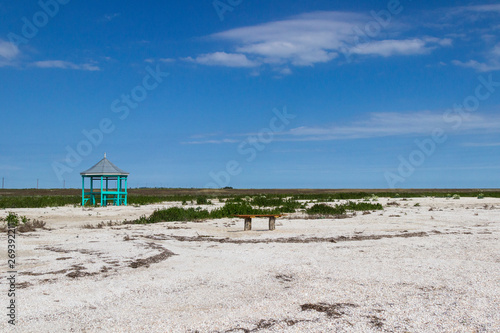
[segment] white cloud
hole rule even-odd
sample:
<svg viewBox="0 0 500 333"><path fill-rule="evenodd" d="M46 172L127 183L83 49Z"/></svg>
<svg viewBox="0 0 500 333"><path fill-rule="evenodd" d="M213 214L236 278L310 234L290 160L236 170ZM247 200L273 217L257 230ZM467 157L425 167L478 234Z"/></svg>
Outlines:
<svg viewBox="0 0 500 333"><path fill-rule="evenodd" d="M240 54L221 52L217 52L213 53L205 54L199 56L193 59L192 57L184 58L184 60L194 62L200 64L212 66L242 67L255 67L259 65L259 63L248 59L245 54Z"/></svg>
<svg viewBox="0 0 500 333"><path fill-rule="evenodd" d="M368 120L355 122L351 124L342 126L336 125L328 127L301 127L290 130L289 134L297 140L294 141L315 141L370 138L389 136L412 135L430 135L435 128L445 128L450 126L443 120L443 113L424 111L420 112L404 113L370 113ZM456 131L449 129L450 133L467 133L479 130L490 130L497 131L500 126L500 117L486 117L478 115L470 115L462 124L460 128Z"/></svg>
<svg viewBox="0 0 500 333"><path fill-rule="evenodd" d="M50 60L46 61L38 61L33 63L34 66L41 68L50 68L69 69L78 70L93 71L97 71L101 69L97 66L92 64L84 63L86 64L73 64L75 63L59 60Z"/></svg>
<svg viewBox="0 0 500 333"><path fill-rule="evenodd" d="M459 61L457 60L453 60L452 63L457 66L476 69L476 71L483 72L487 72L500 70L500 44L498 44L486 54L486 62L481 62L474 60L470 60L466 62Z"/></svg>
<svg viewBox="0 0 500 333"><path fill-rule="evenodd" d="M117 17L118 17L122 14L118 13L114 13L112 14L108 14L104 16L104 19L109 22L110 21Z"/></svg>
<svg viewBox="0 0 500 333"><path fill-rule="evenodd" d="M337 51L342 47L343 43L353 38L353 29L357 24L361 24L368 18L362 15L353 13L327 12L317 12L302 15L285 20L272 22L259 25L234 29L212 35L216 39L228 40L237 44L236 51L261 58L264 63L282 63L289 62L295 65L302 66L311 65L315 63L327 62L338 56Z"/></svg>
<svg viewBox="0 0 500 333"><path fill-rule="evenodd" d="M424 54L429 53L432 49L428 47L426 42L420 39L410 39L408 40L389 40L377 41L361 44L351 50L352 53L366 55L379 55L385 57L396 55L401 55Z"/></svg>
<svg viewBox="0 0 500 333"><path fill-rule="evenodd" d="M398 40L394 39L386 40L380 40L380 36L368 37L362 36L364 27L370 22L378 24L373 17L351 12L314 12L304 14L286 19L253 26L232 29L211 35L211 39L229 41L233 50L232 57L238 55L240 61L248 67L252 67L259 64L309 66L320 63L330 62L341 54L356 54L380 56L423 54L428 53L438 46L451 46L451 39L442 39L430 37ZM196 58L186 58L189 60L208 65L225 65L219 58L228 57L228 53L222 52L200 55ZM390 27L380 27L381 31L390 29L399 32L400 24L392 22ZM234 65L232 67L245 67Z"/></svg>
<svg viewBox="0 0 500 333"><path fill-rule="evenodd" d="M492 56L500 58L500 44L497 44L493 49L491 52Z"/></svg>
<svg viewBox="0 0 500 333"><path fill-rule="evenodd" d="M14 44L6 41L0 40L0 57L1 57L7 60L11 60L18 56L20 52L18 47Z"/></svg>
<svg viewBox="0 0 500 333"><path fill-rule="evenodd" d="M490 4L488 5L477 5L462 7L461 8L468 11L485 12L489 13L493 12L497 12L500 13L500 4Z"/></svg>
<svg viewBox="0 0 500 333"><path fill-rule="evenodd" d="M290 75L292 74L292 70L290 68L286 67L287 68L280 69L279 72L280 74L285 75Z"/></svg>
<svg viewBox="0 0 500 333"><path fill-rule="evenodd" d="M0 67L7 66L11 66L15 64L16 58L20 55L20 51L18 47L14 44L10 42L4 41L0 39Z"/></svg>
<svg viewBox="0 0 500 333"><path fill-rule="evenodd" d="M500 127L500 116L484 116L476 114L471 115L466 120L465 118L459 129L453 130L451 124L445 123L442 112L419 111L421 112L397 113L398 112L377 113L369 113L367 120L357 121L342 125L320 126L316 127L304 126L295 128L285 132L275 133L274 141L289 142L314 141L328 141L341 140L364 139L395 136L422 135L431 135L436 128L446 129L448 134L465 134L488 131L493 132L498 132ZM192 144L234 143L239 141L229 137L224 138L186 142ZM248 133L246 134L239 134L239 136L253 135L255 133Z"/></svg>
<svg viewBox="0 0 500 333"><path fill-rule="evenodd" d="M491 142L489 143L466 143L462 144L462 146L469 147L500 147L500 142Z"/></svg>
<svg viewBox="0 0 500 333"><path fill-rule="evenodd" d="M165 63L171 63L176 61L176 59L172 58L160 58L159 61Z"/></svg>
<svg viewBox="0 0 500 333"><path fill-rule="evenodd" d="M217 140L213 139L215 140L204 140L196 141L182 142L182 144L216 144L233 143L237 143L241 142L241 140L231 139L223 139Z"/></svg>
<svg viewBox="0 0 500 333"><path fill-rule="evenodd" d="M470 60L466 62L459 61L457 60L453 60L452 63L457 66L475 69L476 71L483 72L487 72L500 70L500 62L491 62L487 63L483 62L479 62L475 60Z"/></svg>
<svg viewBox="0 0 500 333"><path fill-rule="evenodd" d="M148 58L143 61L150 63L154 63L158 61L165 63L172 63L176 61L176 59L170 58L161 58L157 59L153 58Z"/></svg>

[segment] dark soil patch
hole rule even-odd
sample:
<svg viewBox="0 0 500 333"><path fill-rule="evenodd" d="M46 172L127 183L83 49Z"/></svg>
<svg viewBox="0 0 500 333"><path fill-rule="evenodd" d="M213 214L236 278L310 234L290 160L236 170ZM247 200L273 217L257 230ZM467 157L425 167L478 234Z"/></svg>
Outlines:
<svg viewBox="0 0 500 333"><path fill-rule="evenodd" d="M285 323L288 326L293 326L301 322L312 322L316 320L308 320L286 319L282 320L270 319L263 319L256 323L255 327L250 329L241 327L233 328L223 331L225 333L234 332L238 332L249 333L272 328L272 327L281 323ZM194 331L197 332L199 331Z"/></svg>
<svg viewBox="0 0 500 333"><path fill-rule="evenodd" d="M32 284L28 282L19 282L21 283L16 283L16 288L21 289L27 288L33 285L34 284Z"/></svg>
<svg viewBox="0 0 500 333"><path fill-rule="evenodd" d="M129 264L129 266L133 268L137 268L143 266L149 267L150 264L157 263L163 261L172 256L176 254L167 249L164 248L159 245L152 243L148 243L149 246L156 249L160 249L163 251L162 252L156 255L146 258L142 259L138 259Z"/></svg>
<svg viewBox="0 0 500 333"><path fill-rule="evenodd" d="M70 250L54 247L44 246L46 247L41 247L34 249L36 250L40 250L40 249L54 252L59 253L68 253L75 252L83 254L99 256L103 254L101 252L84 249L80 249Z"/></svg>
<svg viewBox="0 0 500 333"><path fill-rule="evenodd" d="M156 240L175 240L185 242L213 242L224 243L243 244L266 243L316 243L327 242L334 243L348 241L353 241L376 240L387 238L401 238L424 237L429 235L425 232L414 232L412 233L391 234L385 235L366 235L344 236L325 238L314 237L306 238L290 237L292 238L260 239L252 239L242 240L226 238L215 238L211 236L195 236L191 237L187 236L178 236L170 235L172 236L161 235L143 236L143 237Z"/></svg>
<svg viewBox="0 0 500 333"><path fill-rule="evenodd" d="M30 272L20 272L20 275L36 276L40 276L52 274L63 274L69 271L67 270L69 269L62 269L64 270L52 271L40 273Z"/></svg>
<svg viewBox="0 0 500 333"><path fill-rule="evenodd" d="M294 280L293 276L289 275L281 274L279 274L274 277L279 280L281 282L290 282Z"/></svg>
<svg viewBox="0 0 500 333"><path fill-rule="evenodd" d="M67 250L59 248L46 246L47 247L36 248L35 250L43 249L44 250L60 253L69 253L74 251L68 250Z"/></svg>
<svg viewBox="0 0 500 333"><path fill-rule="evenodd" d="M373 316L368 316L369 320L370 319L369 323L375 328L381 329L384 325L383 321L385 320L376 316L372 315Z"/></svg>
<svg viewBox="0 0 500 333"><path fill-rule="evenodd" d="M99 274L100 273L95 272L93 273L85 272L81 270L76 270L71 272L67 274L66 275L66 276L72 278L76 278L88 276L91 276Z"/></svg>
<svg viewBox="0 0 500 333"><path fill-rule="evenodd" d="M351 303L336 303L332 304L324 303L318 303L314 304L309 303L301 305L301 311L313 310L324 313L329 317L338 318L345 314L344 309L348 307L357 307L359 306Z"/></svg>

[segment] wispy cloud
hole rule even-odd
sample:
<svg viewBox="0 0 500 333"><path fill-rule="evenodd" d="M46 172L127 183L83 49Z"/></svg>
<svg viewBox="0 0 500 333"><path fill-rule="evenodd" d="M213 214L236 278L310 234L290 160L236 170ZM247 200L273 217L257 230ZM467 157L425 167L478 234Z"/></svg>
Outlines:
<svg viewBox="0 0 500 333"><path fill-rule="evenodd" d="M388 40L376 41L360 44L352 49L350 53L369 55L377 55L387 57L397 55L409 55L428 54L438 46L447 46L451 45L451 39L425 38L422 39L418 38L402 40Z"/></svg>
<svg viewBox="0 0 500 333"><path fill-rule="evenodd" d="M50 60L46 61L38 61L33 63L34 66L40 68L47 68L70 69L75 70L94 71L99 71L100 69L99 67L93 64L86 63L82 64L76 64L71 62L59 60Z"/></svg>
<svg viewBox="0 0 500 333"><path fill-rule="evenodd" d="M22 168L18 166L14 165L3 164L0 164L0 170L7 171L15 171L22 170Z"/></svg>
<svg viewBox="0 0 500 333"><path fill-rule="evenodd" d="M466 143L462 144L462 146L469 147L500 147L500 142L491 142L489 143Z"/></svg>
<svg viewBox="0 0 500 333"><path fill-rule="evenodd" d="M14 44L10 42L4 41L0 39L0 67L12 65L14 64L14 60L20 55L20 51L18 47Z"/></svg>
<svg viewBox="0 0 500 333"><path fill-rule="evenodd" d="M189 57L184 59L184 60L204 65L213 66L241 67L255 67L259 65L259 63L250 60L243 54L238 54L222 52L216 52L214 53L204 54L199 56L195 58Z"/></svg>
<svg viewBox="0 0 500 333"><path fill-rule="evenodd" d="M500 13L500 4L489 4L485 5L475 5L460 7L463 10L468 11L483 12L490 13L495 12Z"/></svg>
<svg viewBox="0 0 500 333"><path fill-rule="evenodd" d="M492 49L488 51L485 57L487 59L483 62L475 60L471 60L464 62L457 60L453 60L452 63L457 66L475 69L476 71L483 72L487 72L500 70L500 42Z"/></svg>
<svg viewBox="0 0 500 333"><path fill-rule="evenodd" d="M446 128L450 126L444 121L442 113L426 111L421 112L403 113L371 113L367 120L360 121L347 125L335 125L323 127L301 127L290 130L289 134L297 139L301 141L318 141L348 139L359 139L392 136L411 135L426 135L431 133L435 128ZM463 134L481 130L490 130L497 131L500 127L500 117L488 117L477 115L471 115L468 119L463 122L458 131L448 130L452 133Z"/></svg>
<svg viewBox="0 0 500 333"><path fill-rule="evenodd" d="M188 60L207 65L217 65L235 67L254 67L260 64L306 66L329 62L339 57L341 53L376 56L415 55L429 53L436 47L451 45L451 40L432 37L397 39L375 39L368 41L359 41L359 35L355 32L374 19L367 15L349 12L313 12L292 17L287 19L258 25L233 29L210 35L212 39L225 41L231 43L232 53L220 52L202 55ZM400 24L392 23L391 28L396 29Z"/></svg>
<svg viewBox="0 0 500 333"><path fill-rule="evenodd" d="M500 128L500 116L492 116L470 115L457 130L452 130L449 125L444 121L443 113L426 111L419 112L399 113L371 113L366 120L352 122L348 124L312 127L308 126L298 127L285 132L276 133L274 141L280 141L284 142L291 141L327 141L361 139L367 139L381 137L400 136L423 135L430 135L437 128L441 128L448 129L448 133L453 134L467 134L482 131L498 132ZM225 138L184 142L187 144L217 144L241 142L235 138L242 135L244 136L253 135L255 133L247 133L224 137Z"/></svg>
<svg viewBox="0 0 500 333"><path fill-rule="evenodd" d="M118 17L122 14L118 13L114 13L112 14L108 14L104 16L104 20L109 22L110 21L117 17Z"/></svg>
<svg viewBox="0 0 500 333"><path fill-rule="evenodd" d="M172 58L158 58L160 59L152 58L148 58L143 61L150 63L160 62L165 63L172 63L176 62L176 59Z"/></svg>
<svg viewBox="0 0 500 333"><path fill-rule="evenodd" d="M471 60L464 62L456 60L451 61L453 64L461 67L470 68L474 69L479 72L487 72L500 70L500 62L494 61L486 63L487 62L480 62L475 60Z"/></svg>
<svg viewBox="0 0 500 333"><path fill-rule="evenodd" d="M0 40L0 57L5 58L3 59L11 60L19 55L20 52L18 47L14 44L6 41Z"/></svg>
<svg viewBox="0 0 500 333"><path fill-rule="evenodd" d="M218 144L233 143L237 143L241 142L241 140L233 139L212 139L208 140L202 140L182 142L182 144Z"/></svg>

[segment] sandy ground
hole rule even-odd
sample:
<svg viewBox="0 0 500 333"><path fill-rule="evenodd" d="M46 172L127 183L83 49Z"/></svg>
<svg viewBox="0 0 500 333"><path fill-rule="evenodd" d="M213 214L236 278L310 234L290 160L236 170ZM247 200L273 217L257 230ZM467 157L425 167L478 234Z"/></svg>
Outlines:
<svg viewBox="0 0 500 333"><path fill-rule="evenodd" d="M22 234L17 236L17 331L22 332L388 332L500 332L500 200L468 198L457 200L439 198L391 199L379 199L386 209L345 219L304 219L297 215L277 220L277 230L268 232L266 219L254 219L252 231L243 232L243 219L224 219L193 223L168 222L151 225L121 225L88 230L81 226L101 222L131 220L159 208L175 204L84 209L72 207L8 210L45 221L50 229ZM2 277L1 285L4 313L0 325L0 332L11 330L6 314L8 281ZM4 250L0 250L1 270L7 272L7 236L3 233L0 238ZM387 206L387 202L397 202L398 206ZM6 210L0 210L0 216L7 216Z"/></svg>

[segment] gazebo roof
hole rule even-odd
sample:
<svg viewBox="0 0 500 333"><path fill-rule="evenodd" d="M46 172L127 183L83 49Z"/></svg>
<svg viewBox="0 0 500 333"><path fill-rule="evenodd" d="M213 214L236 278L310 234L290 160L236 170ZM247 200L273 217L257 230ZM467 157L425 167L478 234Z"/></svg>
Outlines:
<svg viewBox="0 0 500 333"><path fill-rule="evenodd" d="M129 173L119 168L108 160L106 157L106 154L104 154L104 158L92 167L91 168L80 173L83 176L102 176L106 175L127 176L129 175Z"/></svg>

